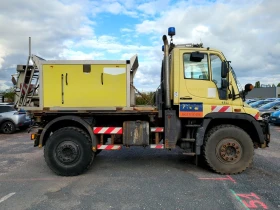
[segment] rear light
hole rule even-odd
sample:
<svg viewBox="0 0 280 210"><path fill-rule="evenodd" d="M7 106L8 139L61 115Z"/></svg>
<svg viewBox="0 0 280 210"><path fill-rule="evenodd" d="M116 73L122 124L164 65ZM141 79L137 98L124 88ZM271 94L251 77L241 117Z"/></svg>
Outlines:
<svg viewBox="0 0 280 210"><path fill-rule="evenodd" d="M37 138L37 134L36 133L32 133L34 134L31 134L31 140L35 140Z"/></svg>

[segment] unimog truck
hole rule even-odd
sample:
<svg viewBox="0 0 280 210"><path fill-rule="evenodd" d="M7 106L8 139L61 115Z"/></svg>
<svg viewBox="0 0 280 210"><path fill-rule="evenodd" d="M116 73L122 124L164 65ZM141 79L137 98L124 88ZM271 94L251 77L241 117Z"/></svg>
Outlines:
<svg viewBox="0 0 280 210"><path fill-rule="evenodd" d="M29 55L26 65L17 65L18 76L11 78L16 88L15 107L27 110L30 114L33 122L31 136L35 147L44 148L44 155L47 165L57 174L64 176L70 176L79 175L89 168L97 154L103 150L116 150L128 148L132 146L148 147L148 149L164 149L169 150L180 148L183 154L193 156L196 161L202 157L212 170L221 174L235 174L243 172L251 164L253 159L254 149L268 147L270 139L269 124L259 116L258 110L252 108L244 102L246 93L254 88L251 84L247 84L244 89L239 84L235 73L229 62L220 51L209 47L205 48L202 44L174 44L175 27L169 27L168 32L170 42L167 36L163 34L163 57L162 62L159 88L155 91L153 104L142 106L136 105L136 89L134 85L135 75L139 66L137 54L128 60L47 60L31 54L31 42L29 37Z"/></svg>

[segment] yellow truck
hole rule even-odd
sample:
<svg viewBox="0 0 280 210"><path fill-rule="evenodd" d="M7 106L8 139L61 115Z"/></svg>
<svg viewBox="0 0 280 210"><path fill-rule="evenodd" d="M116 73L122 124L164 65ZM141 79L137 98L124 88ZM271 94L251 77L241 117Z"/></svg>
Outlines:
<svg viewBox="0 0 280 210"><path fill-rule="evenodd" d="M126 147L137 146L148 147L152 149L171 149L180 148L184 154L193 156L197 162L202 157L212 170L221 174L234 174L243 172L252 163L254 149L268 147L270 136L269 124L259 116L258 110L252 108L244 102L246 93L254 87L249 83L243 89L239 84L234 71L222 52L208 47L204 48L202 44L174 44L175 27L169 27L168 34L171 38L169 42L167 35L163 36L163 55L160 79L160 87L155 91L154 104L145 106L136 105L136 91L134 85L134 78L138 68L138 55L134 56L128 60L46 60L30 53L26 65L17 65L18 76L12 79L16 87L15 107L26 109L31 115L35 132L30 133L35 147L44 148L44 155L47 165L56 173L63 176L72 176L81 174L91 165L96 155L103 150L117 150Z"/></svg>

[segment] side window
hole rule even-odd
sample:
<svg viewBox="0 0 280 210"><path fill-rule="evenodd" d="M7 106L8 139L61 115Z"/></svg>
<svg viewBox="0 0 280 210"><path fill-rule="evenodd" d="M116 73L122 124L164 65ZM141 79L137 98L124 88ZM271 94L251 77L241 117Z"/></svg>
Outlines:
<svg viewBox="0 0 280 210"><path fill-rule="evenodd" d="M7 106L0 106L0 113L1 113L7 112L14 111L13 107Z"/></svg>
<svg viewBox="0 0 280 210"><path fill-rule="evenodd" d="M187 79L192 79L205 80L209 80L209 75L208 62L208 55L206 54L204 54L204 58L200 61L202 62L196 62L190 61L190 55L192 54L187 54L187 53L183 55L184 65L184 78Z"/></svg>
<svg viewBox="0 0 280 210"><path fill-rule="evenodd" d="M11 106L7 106L7 112L15 111L15 109Z"/></svg>
<svg viewBox="0 0 280 210"><path fill-rule="evenodd" d="M212 70L212 81L216 84L218 89L222 88L221 87L221 79L222 81L221 74L221 64L222 62L220 58L216 55L210 55L211 64Z"/></svg>

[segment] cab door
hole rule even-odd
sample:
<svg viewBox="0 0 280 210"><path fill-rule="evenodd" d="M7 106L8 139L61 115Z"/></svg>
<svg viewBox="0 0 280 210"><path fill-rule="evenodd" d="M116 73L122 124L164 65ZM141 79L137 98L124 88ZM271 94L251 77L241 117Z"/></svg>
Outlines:
<svg viewBox="0 0 280 210"><path fill-rule="evenodd" d="M227 91L222 91L221 65L222 61L218 55L207 52L200 52L203 56L202 60L196 60L192 58L192 52L188 52L184 50L181 50L180 55L181 60L180 63L181 74L180 75L180 89L179 93L180 105L180 117L204 117L207 113L220 111L227 112L232 110L224 96L227 96Z"/></svg>

